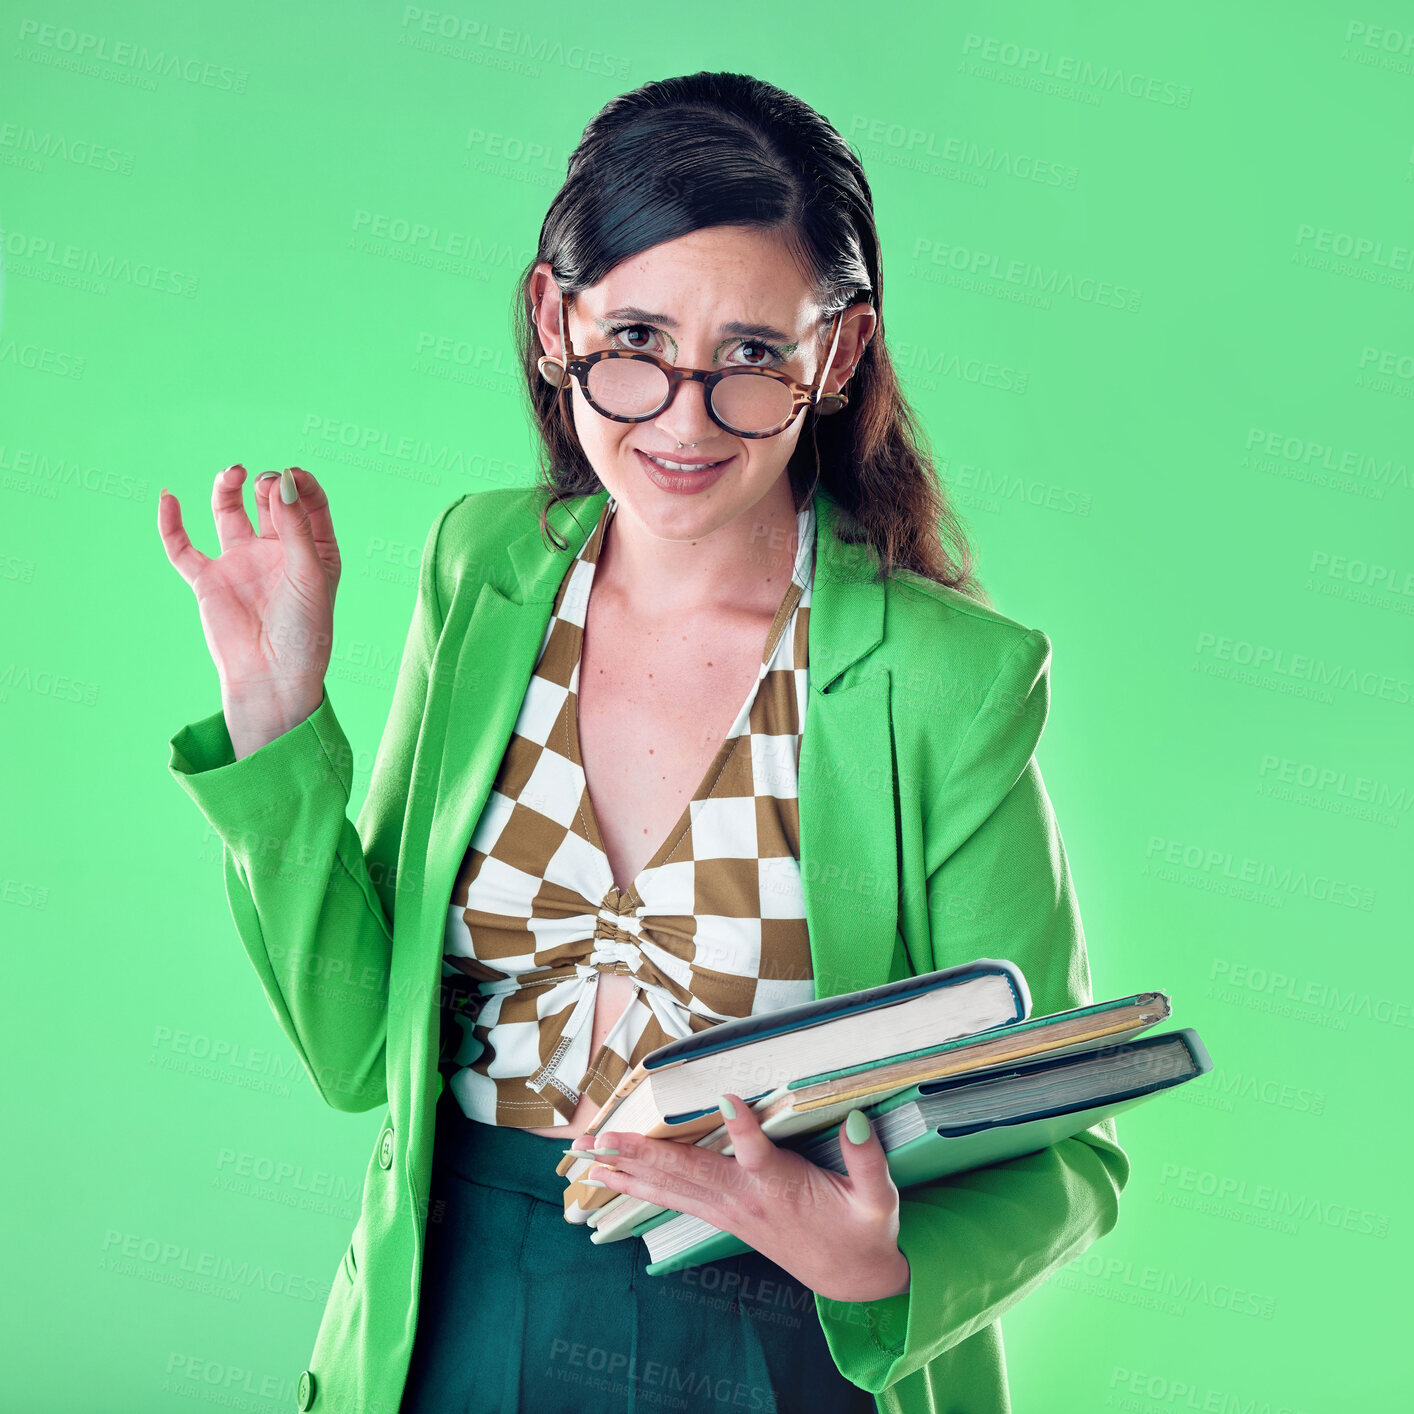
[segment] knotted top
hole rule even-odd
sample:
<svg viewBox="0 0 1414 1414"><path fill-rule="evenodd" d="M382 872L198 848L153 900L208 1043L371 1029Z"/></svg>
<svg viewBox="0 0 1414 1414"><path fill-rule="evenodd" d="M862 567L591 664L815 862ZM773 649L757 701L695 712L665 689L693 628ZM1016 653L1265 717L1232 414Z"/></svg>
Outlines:
<svg viewBox="0 0 1414 1414"><path fill-rule="evenodd" d="M452 1091L466 1115L484 1122L522 1127L567 1125L583 1093L602 1104L628 1069L657 1047L725 1020L809 1000L814 993L800 872L797 773L808 686L808 626L815 544L814 502L798 513L795 567L766 639L757 680L678 822L627 891L616 887L590 802L578 741L577 693L583 634L594 570L616 500L611 497L562 582L515 727L453 887L442 968L457 1034L444 1038ZM598 978L609 970L631 977L634 995L594 1055L589 1055Z"/></svg>

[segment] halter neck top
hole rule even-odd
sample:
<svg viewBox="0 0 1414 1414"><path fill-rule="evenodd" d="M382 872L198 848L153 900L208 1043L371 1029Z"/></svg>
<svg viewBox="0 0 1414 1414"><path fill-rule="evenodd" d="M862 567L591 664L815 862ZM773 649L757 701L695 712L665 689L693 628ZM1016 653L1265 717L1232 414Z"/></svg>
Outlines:
<svg viewBox="0 0 1414 1414"><path fill-rule="evenodd" d="M800 875L797 773L808 686L808 620L814 569L814 500L798 513L794 569L767 635L757 679L678 822L627 891L616 886L595 818L579 751L577 700L582 646L594 571L617 500L610 498L562 581L510 741L453 886L445 930L442 1058L449 1087L467 1117L513 1128L568 1125L582 1094L602 1105L626 1071L658 1046L727 1019L767 1011L813 998L812 968ZM589 1054L598 978L607 970L631 977L635 994L594 1055Z"/></svg>

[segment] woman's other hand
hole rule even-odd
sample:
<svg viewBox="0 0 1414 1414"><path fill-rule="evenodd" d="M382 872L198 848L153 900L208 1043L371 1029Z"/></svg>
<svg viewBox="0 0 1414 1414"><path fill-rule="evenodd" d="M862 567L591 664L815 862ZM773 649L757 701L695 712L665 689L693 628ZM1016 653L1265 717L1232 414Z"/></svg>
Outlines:
<svg viewBox="0 0 1414 1414"><path fill-rule="evenodd" d="M258 530L251 527L242 496L246 470L237 464L216 475L211 504L222 553L211 559L193 546L184 528L178 499L164 490L159 499L158 529L169 560L194 591L207 646L219 675L226 723L237 760L301 723L321 704L332 645L332 617L341 564L326 494L311 474L299 468L258 476L254 488Z"/></svg>
<svg viewBox="0 0 1414 1414"><path fill-rule="evenodd" d="M594 1138L595 1146L619 1151L584 1174L609 1188L701 1218L733 1234L825 1298L840 1301L874 1301L909 1290L910 1265L898 1246L899 1198L880 1140L865 1120L860 1143L851 1142L842 1123L840 1147L848 1174L826 1170L766 1137L754 1112L738 1096L726 1095L722 1113L735 1151L731 1157L676 1141L611 1130Z"/></svg>

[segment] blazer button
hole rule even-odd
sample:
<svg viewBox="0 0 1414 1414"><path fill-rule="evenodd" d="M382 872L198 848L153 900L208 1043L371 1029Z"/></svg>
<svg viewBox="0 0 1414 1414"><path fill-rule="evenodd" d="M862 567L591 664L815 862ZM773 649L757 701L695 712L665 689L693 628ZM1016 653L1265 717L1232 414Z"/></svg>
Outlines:
<svg viewBox="0 0 1414 1414"><path fill-rule="evenodd" d="M297 1402L299 1410L304 1411L309 1410L313 1403L315 1390L315 1380L313 1374L308 1370L304 1370L299 1377L297 1388Z"/></svg>
<svg viewBox="0 0 1414 1414"><path fill-rule="evenodd" d="M380 1144L378 1155L380 1166L385 1170L390 1168L393 1160L394 1146L394 1138L392 1129L386 1129L383 1133Z"/></svg>

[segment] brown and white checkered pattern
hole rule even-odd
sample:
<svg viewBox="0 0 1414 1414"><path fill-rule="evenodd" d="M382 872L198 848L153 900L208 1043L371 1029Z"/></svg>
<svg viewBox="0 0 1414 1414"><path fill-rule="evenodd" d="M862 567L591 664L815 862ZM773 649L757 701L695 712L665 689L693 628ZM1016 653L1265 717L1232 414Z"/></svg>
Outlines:
<svg viewBox="0 0 1414 1414"><path fill-rule="evenodd" d="M578 748L577 695L582 641L592 580L606 526L617 505L612 496L563 580L511 739L453 888L445 933L444 988L470 1002L450 1013L460 1032L443 1038L451 1089L465 1114L483 1122L524 1128L567 1124L583 1092L601 1105L627 1070L658 1046L734 1017L761 1013L813 998L812 968L799 867L798 763L808 688L808 620L814 569L815 511L813 500L797 516L797 551L793 573L768 635L757 681L678 822L627 892L617 889L592 810ZM606 971L628 974L635 982L634 996L595 1056L589 1054L598 977Z"/></svg>

